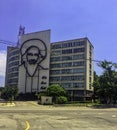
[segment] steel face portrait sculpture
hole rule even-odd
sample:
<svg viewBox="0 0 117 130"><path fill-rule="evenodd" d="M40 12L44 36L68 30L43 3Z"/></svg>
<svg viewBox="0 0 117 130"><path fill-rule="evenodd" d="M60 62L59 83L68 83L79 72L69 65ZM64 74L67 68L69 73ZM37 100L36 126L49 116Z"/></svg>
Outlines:
<svg viewBox="0 0 117 130"><path fill-rule="evenodd" d="M21 62L20 66L22 66L23 65L26 70L26 73L31 77L33 77L35 74L39 66L42 69L47 69L41 66L41 62L44 61L45 57L46 59L47 53L47 48L45 44L42 40L38 39L30 39L26 41L22 44L22 45L20 49L21 57Z"/></svg>
<svg viewBox="0 0 117 130"><path fill-rule="evenodd" d="M40 91L41 87L42 78L44 75L48 77L47 74L48 76L49 68L48 70L49 66L49 65L47 53L47 49L46 45L42 40L36 38L30 39L29 39L23 42L20 49L20 66L19 64L20 70L20 86L24 85L24 90L23 90L25 93L28 92ZM47 84L44 85L47 86Z"/></svg>

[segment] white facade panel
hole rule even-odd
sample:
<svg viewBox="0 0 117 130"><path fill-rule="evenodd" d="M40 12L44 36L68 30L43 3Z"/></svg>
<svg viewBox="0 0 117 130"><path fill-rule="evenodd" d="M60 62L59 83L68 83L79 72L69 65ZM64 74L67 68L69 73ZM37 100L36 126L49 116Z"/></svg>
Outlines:
<svg viewBox="0 0 117 130"><path fill-rule="evenodd" d="M39 32L28 34L22 35L20 38L20 58L19 75L19 80L18 84L19 92L25 93L30 92L35 92L42 91L48 87L49 85L49 73L50 55L50 30L48 30L46 31Z"/></svg>

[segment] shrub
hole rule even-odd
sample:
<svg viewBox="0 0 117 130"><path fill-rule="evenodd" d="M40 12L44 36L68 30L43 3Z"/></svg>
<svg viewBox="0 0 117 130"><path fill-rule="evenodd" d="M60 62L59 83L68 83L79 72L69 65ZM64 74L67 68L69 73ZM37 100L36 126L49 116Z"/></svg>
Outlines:
<svg viewBox="0 0 117 130"><path fill-rule="evenodd" d="M47 96L52 96L53 98L53 102L56 103L57 103L57 97L64 96L66 96L66 90L59 84L53 84L48 87L46 93L47 91Z"/></svg>
<svg viewBox="0 0 117 130"><path fill-rule="evenodd" d="M58 98L57 96L57 103L59 104L63 104L67 103L68 99L67 101L67 97L63 96L59 96Z"/></svg>

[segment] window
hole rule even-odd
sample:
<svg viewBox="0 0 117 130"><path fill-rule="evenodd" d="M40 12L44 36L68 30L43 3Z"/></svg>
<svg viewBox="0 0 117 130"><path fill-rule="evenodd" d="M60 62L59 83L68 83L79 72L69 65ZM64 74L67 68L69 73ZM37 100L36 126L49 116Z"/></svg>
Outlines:
<svg viewBox="0 0 117 130"><path fill-rule="evenodd" d="M62 44L62 48L72 47L72 42L68 43L64 43Z"/></svg>
<svg viewBox="0 0 117 130"><path fill-rule="evenodd" d="M64 63L63 62L62 67L71 67L72 66L72 62L67 62L69 63Z"/></svg>
<svg viewBox="0 0 117 130"><path fill-rule="evenodd" d="M63 56L62 59L62 61L67 60L72 60L72 56Z"/></svg>
<svg viewBox="0 0 117 130"><path fill-rule="evenodd" d="M72 43L74 44L72 45L77 46L81 46L85 45L85 41L77 41Z"/></svg>
<svg viewBox="0 0 117 130"><path fill-rule="evenodd" d="M50 74L60 74L61 73L60 70L52 70L51 69Z"/></svg>
<svg viewBox="0 0 117 130"><path fill-rule="evenodd" d="M90 71L92 69L92 65L90 64L89 63Z"/></svg>
<svg viewBox="0 0 117 130"><path fill-rule="evenodd" d="M85 48L75 48L73 51L74 53L83 52L85 51Z"/></svg>
<svg viewBox="0 0 117 130"><path fill-rule="evenodd" d="M81 81L84 80L84 76L80 75L82 76L73 76L72 79L75 80Z"/></svg>
<svg viewBox="0 0 117 130"><path fill-rule="evenodd" d="M18 82L18 78L14 78L12 79L8 79L8 82L6 82L10 84L11 83L17 83Z"/></svg>
<svg viewBox="0 0 117 130"><path fill-rule="evenodd" d="M57 49L61 48L61 44L54 44L56 45L52 45L52 49Z"/></svg>
<svg viewBox="0 0 117 130"><path fill-rule="evenodd" d="M57 51L53 51L52 50L51 55L56 55L54 56L59 55L61 54L61 50L55 50Z"/></svg>
<svg viewBox="0 0 117 130"><path fill-rule="evenodd" d="M57 61L61 61L61 57L53 57L49 60L51 60L51 62Z"/></svg>
<svg viewBox="0 0 117 130"><path fill-rule="evenodd" d="M60 71L62 72L60 73L65 74L71 74L72 73L72 69L64 69Z"/></svg>
<svg viewBox="0 0 117 130"><path fill-rule="evenodd" d="M90 77L92 75L92 71L90 69L89 73Z"/></svg>
<svg viewBox="0 0 117 130"><path fill-rule="evenodd" d="M50 67L53 68L60 68L61 66L61 64L60 63L56 64L58 63L54 64L51 64Z"/></svg>
<svg viewBox="0 0 117 130"><path fill-rule="evenodd" d="M50 77L50 82L59 81L60 81L60 77Z"/></svg>
<svg viewBox="0 0 117 130"><path fill-rule="evenodd" d="M62 87L67 88L72 87L72 83L62 83L62 85L61 83Z"/></svg>
<svg viewBox="0 0 117 130"><path fill-rule="evenodd" d="M14 67L9 69L8 68L8 73L10 73L14 71L18 71L18 67Z"/></svg>
<svg viewBox="0 0 117 130"><path fill-rule="evenodd" d="M84 54L78 54L80 55L75 55L73 56L73 60L84 59Z"/></svg>
<svg viewBox="0 0 117 130"><path fill-rule="evenodd" d="M19 60L19 56L14 56L8 59L10 61Z"/></svg>
<svg viewBox="0 0 117 130"><path fill-rule="evenodd" d="M72 53L72 49L68 49L66 50L62 50L62 54L68 54Z"/></svg>
<svg viewBox="0 0 117 130"><path fill-rule="evenodd" d="M63 81L74 81L72 80L77 81L83 81L84 80L84 76L80 76L82 75L78 76L62 76L61 79Z"/></svg>
<svg viewBox="0 0 117 130"><path fill-rule="evenodd" d="M84 61L81 61L77 62L73 62L73 66L83 66L84 65Z"/></svg>
<svg viewBox="0 0 117 130"><path fill-rule="evenodd" d="M92 89L92 85L90 83L89 85L89 89Z"/></svg>
<svg viewBox="0 0 117 130"><path fill-rule="evenodd" d="M19 50L15 50L14 52L14 49L12 53L11 51L8 56L9 56L9 57L14 55L19 54Z"/></svg>
<svg viewBox="0 0 117 130"><path fill-rule="evenodd" d="M17 66L19 65L19 61L17 61L10 63L8 66L8 67Z"/></svg>
<svg viewBox="0 0 117 130"><path fill-rule="evenodd" d="M8 74L9 79L11 77L17 77L18 76L18 72L14 73L12 73Z"/></svg>
<svg viewBox="0 0 117 130"><path fill-rule="evenodd" d="M73 83L73 87L79 88L83 88L84 87L84 83L83 83L77 82L79 83Z"/></svg>
<svg viewBox="0 0 117 130"><path fill-rule="evenodd" d="M71 81L71 79L72 81L71 76L62 76L61 79L61 81Z"/></svg>
<svg viewBox="0 0 117 130"><path fill-rule="evenodd" d="M84 73L84 68L75 68L74 70L73 68L73 73Z"/></svg>
<svg viewBox="0 0 117 130"><path fill-rule="evenodd" d="M92 78L90 76L89 78L89 82L91 83L92 82Z"/></svg>

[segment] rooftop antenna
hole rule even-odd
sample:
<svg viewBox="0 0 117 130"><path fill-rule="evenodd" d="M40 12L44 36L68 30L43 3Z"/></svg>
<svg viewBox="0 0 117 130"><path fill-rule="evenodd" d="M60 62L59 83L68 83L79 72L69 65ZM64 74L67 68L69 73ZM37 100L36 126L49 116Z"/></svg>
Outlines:
<svg viewBox="0 0 117 130"><path fill-rule="evenodd" d="M18 38L17 47L21 46L20 45L20 41L19 43L20 36L24 35L25 33L25 27L21 25L19 27Z"/></svg>

